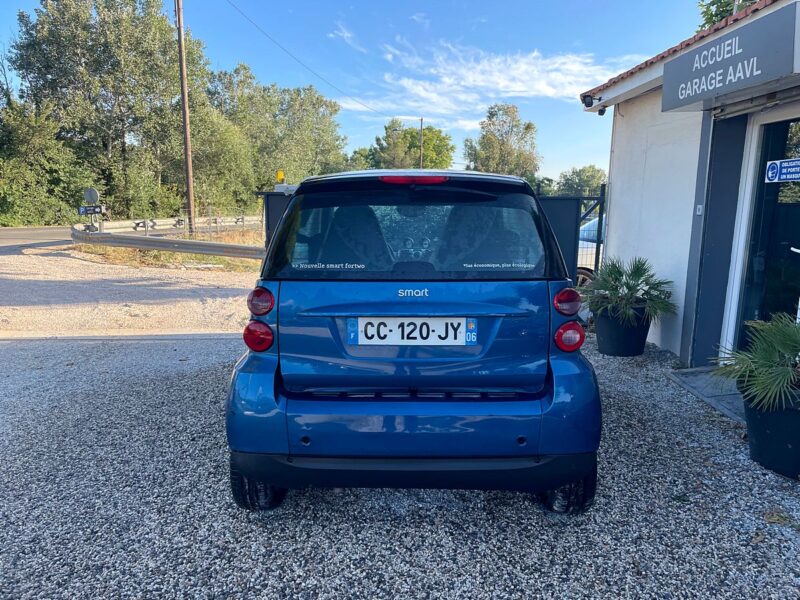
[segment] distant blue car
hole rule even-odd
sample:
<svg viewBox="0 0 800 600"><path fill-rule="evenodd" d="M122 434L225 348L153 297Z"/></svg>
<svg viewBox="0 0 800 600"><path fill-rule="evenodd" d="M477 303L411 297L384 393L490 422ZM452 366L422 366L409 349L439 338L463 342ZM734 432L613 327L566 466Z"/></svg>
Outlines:
<svg viewBox="0 0 800 600"><path fill-rule="evenodd" d="M360 171L310 178L299 185L271 242L258 284L247 300L252 317L243 334L248 350L235 367L226 408L232 494L238 506L252 510L272 509L281 503L288 489L310 487L407 487L515 490L537 493L550 510L576 513L591 506L596 488L601 422L600 396L592 367L579 351L586 335L576 317L581 297L572 289L558 245L528 183L519 178L467 171Z"/></svg>

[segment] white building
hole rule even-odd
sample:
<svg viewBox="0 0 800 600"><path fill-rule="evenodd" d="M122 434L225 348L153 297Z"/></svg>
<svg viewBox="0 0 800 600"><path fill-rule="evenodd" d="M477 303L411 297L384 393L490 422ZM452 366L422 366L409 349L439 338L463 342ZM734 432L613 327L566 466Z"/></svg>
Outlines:
<svg viewBox="0 0 800 600"><path fill-rule="evenodd" d="M650 341L677 353L687 365L703 365L723 347L735 347L743 342L742 322L754 319L768 319L774 312L796 313L800 296L800 254L791 249L800 249L800 8L797 0L763 0L580 96L590 113L613 108L613 128L609 174L606 254L627 259L636 255L648 257L660 276L674 280L674 299L679 306L677 314L651 327Z"/></svg>

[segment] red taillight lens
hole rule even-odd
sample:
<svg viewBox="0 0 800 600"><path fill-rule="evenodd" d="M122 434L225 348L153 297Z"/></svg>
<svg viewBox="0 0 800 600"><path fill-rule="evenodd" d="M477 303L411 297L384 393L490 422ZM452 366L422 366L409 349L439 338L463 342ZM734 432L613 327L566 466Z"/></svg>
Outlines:
<svg viewBox="0 0 800 600"><path fill-rule="evenodd" d="M559 291L555 296L553 300L555 309L560 313L567 316L574 316L580 311L582 301L580 295L574 288L566 288Z"/></svg>
<svg viewBox="0 0 800 600"><path fill-rule="evenodd" d="M273 294L268 289L260 287L257 287L248 294L247 303L249 309L252 314L259 316L265 315L271 311L275 303Z"/></svg>
<svg viewBox="0 0 800 600"><path fill-rule="evenodd" d="M394 184L418 184L422 185L429 184L440 184L449 180L449 176L429 175L410 176L400 175L395 176L380 176L379 180L385 183Z"/></svg>
<svg viewBox="0 0 800 600"><path fill-rule="evenodd" d="M554 337L555 344L561 350L565 352L573 352L579 349L585 341L585 332L582 326L577 321L571 321L561 325L557 330Z"/></svg>
<svg viewBox="0 0 800 600"><path fill-rule="evenodd" d="M246 345L252 350L258 352L262 352L267 350L272 346L274 338L273 332L269 325L258 321L250 321L245 328L243 334L243 338Z"/></svg>

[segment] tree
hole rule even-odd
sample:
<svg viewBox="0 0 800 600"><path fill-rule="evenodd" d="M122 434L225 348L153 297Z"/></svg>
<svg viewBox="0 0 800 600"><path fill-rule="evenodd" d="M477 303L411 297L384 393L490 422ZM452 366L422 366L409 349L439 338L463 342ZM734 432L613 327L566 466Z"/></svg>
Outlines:
<svg viewBox="0 0 800 600"><path fill-rule="evenodd" d="M240 64L232 71L221 71L213 75L209 89L209 97L213 106L219 110L243 132L253 149L254 183L257 189L269 189L275 182L275 171L282 168L291 183L312 175L343 170L347 160L344 154L345 138L340 135L336 117L340 108L337 103L324 97L312 86L301 88L280 88L275 85L263 85L257 82L249 67Z"/></svg>
<svg viewBox="0 0 800 600"><path fill-rule="evenodd" d="M369 148L365 147L361 147L354 150L348 158L346 164L346 170L365 170L374 168Z"/></svg>
<svg viewBox="0 0 800 600"><path fill-rule="evenodd" d="M64 142L55 138L59 127L47 105L37 112L31 104L23 105L11 97L8 105L0 111L0 226L64 224L75 220L84 189L95 183L93 176Z"/></svg>
<svg viewBox="0 0 800 600"><path fill-rule="evenodd" d="M600 186L607 181L606 171L594 165L588 165L580 168L572 168L567 171L561 173L556 184L556 194L562 196L580 196L595 195L599 193Z"/></svg>
<svg viewBox="0 0 800 600"><path fill-rule="evenodd" d="M698 4L700 9L701 17L701 24L698 30L704 30L714 25L720 21L731 15L736 11L741 10L755 3L758 0L700 0Z"/></svg>
<svg viewBox="0 0 800 600"><path fill-rule="evenodd" d="M184 186L182 124L175 29L163 9L162 0L43 0L33 15L18 13L19 32L6 62L0 60L0 117L11 129L22 128L26 118L50 163L46 168L23 154L25 144L11 144L2 148L4 197L0 202L0 221L19 222L40 218L52 222L75 218L70 209L82 196L74 184L78 179L89 181L99 189L112 217L168 216L180 212ZM283 169L292 183L306 176L346 169L345 140L336 121L340 106L311 87L287 88L260 84L248 66L239 65L231 71L211 72L202 43L187 32L186 43L196 187L199 204L223 213L250 209L255 203L254 190L272 188L276 169ZM36 198L49 197L38 204L51 206L37 216L23 216L17 203L22 188L12 186L12 173ZM23 116L2 112L17 104L24 107ZM66 200L61 191L68 188L76 195Z"/></svg>
<svg viewBox="0 0 800 600"><path fill-rule="evenodd" d="M556 183L551 177L536 177L536 176L528 180L535 191L542 196L553 196L557 194L556 187Z"/></svg>
<svg viewBox="0 0 800 600"><path fill-rule="evenodd" d="M384 127L384 135L375 138L375 143L369 148L358 149L359 155L357 159L368 166L364 168L380 168L384 169L401 168L414 168L419 166L419 129L414 127L406 127L400 119L391 119ZM423 168L434 169L445 169L451 167L455 148L451 136L440 129L430 125L423 128ZM351 162L356 157L351 156Z"/></svg>
<svg viewBox="0 0 800 600"><path fill-rule="evenodd" d="M423 131L423 156L422 167L428 169L448 169L452 164L455 147L450 136L440 129L432 126L424 126ZM419 166L419 128L408 127L403 129L402 136L412 160L414 167Z"/></svg>
<svg viewBox="0 0 800 600"><path fill-rule="evenodd" d="M135 191L130 184L145 164L158 184L165 167L175 161L179 146L152 133L156 131L180 134L175 127L174 106L179 88L173 26L163 13L161 0L47 0L35 11L36 19L23 12L18 14L19 34L11 49L10 63L20 78L22 99L36 106L51 105L54 119L59 125L57 136L67 142L101 177L101 188L118 214L130 215ZM187 40L187 62L191 90L204 90L209 73L201 45L189 36Z"/></svg>
<svg viewBox="0 0 800 600"><path fill-rule="evenodd" d="M396 118L390 120L384 127L384 135L375 138L375 144L370 148L371 160L374 168L383 169L395 169L410 168L414 166L414 156L409 148L408 139L404 133L405 127L402 121Z"/></svg>
<svg viewBox="0 0 800 600"><path fill-rule="evenodd" d="M464 155L467 162L467 169L516 175L530 179L534 177L539 165L535 142L536 128L532 122L521 120L517 106L510 104L497 104L489 107L486 118L480 124L481 133L477 141L470 138L466 139Z"/></svg>

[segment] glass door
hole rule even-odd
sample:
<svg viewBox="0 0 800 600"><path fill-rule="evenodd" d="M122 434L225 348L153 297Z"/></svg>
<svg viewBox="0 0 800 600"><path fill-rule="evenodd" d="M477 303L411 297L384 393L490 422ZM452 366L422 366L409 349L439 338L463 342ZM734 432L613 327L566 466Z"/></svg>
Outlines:
<svg viewBox="0 0 800 600"><path fill-rule="evenodd" d="M746 344L744 322L751 320L768 320L776 313L798 314L798 304L800 300L800 182L767 182L767 164L771 161L800 158L800 119L793 119L764 125L762 150L758 167L755 172L755 202L752 221L746 273L743 289L738 340L739 347Z"/></svg>

